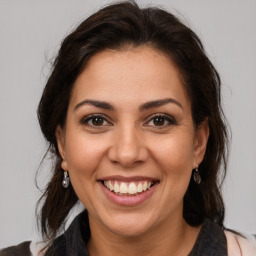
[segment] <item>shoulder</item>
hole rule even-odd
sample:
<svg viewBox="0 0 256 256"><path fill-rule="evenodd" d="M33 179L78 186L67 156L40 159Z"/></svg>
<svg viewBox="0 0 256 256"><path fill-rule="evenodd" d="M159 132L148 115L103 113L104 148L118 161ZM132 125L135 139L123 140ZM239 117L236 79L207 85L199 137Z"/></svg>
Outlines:
<svg viewBox="0 0 256 256"><path fill-rule="evenodd" d="M255 256L256 254L256 241L255 237L251 236L246 236L244 237L234 233L230 231L226 231L227 230L224 231L226 236L228 248L228 255L237 256L243 255L250 256Z"/></svg>
<svg viewBox="0 0 256 256"><path fill-rule="evenodd" d="M40 237L35 238L32 242L30 241L24 242L18 245L10 247L0 250L0 256L42 256L65 255L74 255L73 251L83 251L84 255L89 255L86 249L86 245L89 239L90 235L90 231L89 224L87 220L88 218L87 213L88 212L84 211L76 217L65 232L61 234L57 237L51 242L44 242L42 238Z"/></svg>
<svg viewBox="0 0 256 256"><path fill-rule="evenodd" d="M49 248L48 247L46 242L36 241L27 241L14 246L9 247L2 249L0 249L0 256L40 256L55 255L52 251L52 250L63 253L63 247L65 247L64 238L65 237L61 236L57 238L56 238L53 243ZM49 249L52 249L49 253Z"/></svg>
<svg viewBox="0 0 256 256"><path fill-rule="evenodd" d="M29 241L25 241L27 242L24 242L15 246L13 246L0 250L0 256L14 256L12 255L21 256L30 256L32 255L30 250L30 246L31 242Z"/></svg>
<svg viewBox="0 0 256 256"><path fill-rule="evenodd" d="M41 256L45 255L45 252L47 247L47 243L45 242L35 240L33 241L26 241L14 246L12 246L2 249L0 249L0 256Z"/></svg>
<svg viewBox="0 0 256 256"><path fill-rule="evenodd" d="M216 223L208 219L206 219L203 223L195 244L192 250L189 255L190 256L194 256L205 255L203 256L217 255L226 256L227 254L227 247L226 238L223 229Z"/></svg>

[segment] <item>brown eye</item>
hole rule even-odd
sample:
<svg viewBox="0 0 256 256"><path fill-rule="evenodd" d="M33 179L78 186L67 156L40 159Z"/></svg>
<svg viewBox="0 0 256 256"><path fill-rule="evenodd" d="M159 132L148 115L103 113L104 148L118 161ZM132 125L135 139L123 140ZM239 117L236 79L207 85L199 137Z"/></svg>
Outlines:
<svg viewBox="0 0 256 256"><path fill-rule="evenodd" d="M164 125L166 120L162 117L161 116L159 117L155 117L153 120L153 124L156 126L163 126Z"/></svg>
<svg viewBox="0 0 256 256"><path fill-rule="evenodd" d="M154 116L144 125L152 127L164 128L173 125L177 125L177 123L175 119L173 117L166 114L159 114Z"/></svg>
<svg viewBox="0 0 256 256"><path fill-rule="evenodd" d="M106 119L104 116L98 115L90 115L86 117L81 120L80 123L83 125L91 127L98 127L100 128L102 126L107 126L111 125Z"/></svg>
<svg viewBox="0 0 256 256"><path fill-rule="evenodd" d="M93 117L91 121L94 126L100 126L104 124L104 119L101 117Z"/></svg>

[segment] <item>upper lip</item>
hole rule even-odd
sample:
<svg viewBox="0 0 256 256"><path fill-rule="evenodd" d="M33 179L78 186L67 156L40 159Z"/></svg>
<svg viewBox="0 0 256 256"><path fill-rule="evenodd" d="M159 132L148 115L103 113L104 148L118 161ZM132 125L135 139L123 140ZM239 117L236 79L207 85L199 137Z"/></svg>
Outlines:
<svg viewBox="0 0 256 256"><path fill-rule="evenodd" d="M151 181L158 181L158 179L152 177L144 176L136 176L126 177L118 175L113 175L115 176L109 176L103 177L97 180L101 181L114 180L127 182L138 181L146 181L144 180Z"/></svg>

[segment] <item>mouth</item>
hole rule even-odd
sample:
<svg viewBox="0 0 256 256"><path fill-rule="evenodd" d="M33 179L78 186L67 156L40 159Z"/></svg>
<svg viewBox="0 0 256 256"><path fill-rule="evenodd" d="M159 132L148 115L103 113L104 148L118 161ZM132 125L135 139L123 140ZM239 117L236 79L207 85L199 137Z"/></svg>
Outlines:
<svg viewBox="0 0 256 256"><path fill-rule="evenodd" d="M148 201L151 198L156 194L157 188L160 182L161 181L150 177L136 176L131 177L115 176L111 176L109 177L105 177L98 180L103 192L108 200L117 205L128 207L134 207Z"/></svg>
<svg viewBox="0 0 256 256"><path fill-rule="evenodd" d="M128 197L134 197L139 195L149 190L159 182L155 180L149 180L129 181L123 181L112 179L108 179L110 180L103 180L101 181L104 186L110 191L119 196Z"/></svg>

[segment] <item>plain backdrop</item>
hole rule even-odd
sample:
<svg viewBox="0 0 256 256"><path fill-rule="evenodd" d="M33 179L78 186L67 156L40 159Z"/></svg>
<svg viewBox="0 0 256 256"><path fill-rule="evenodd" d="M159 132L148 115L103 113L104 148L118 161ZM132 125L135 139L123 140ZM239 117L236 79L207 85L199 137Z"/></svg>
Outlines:
<svg viewBox="0 0 256 256"><path fill-rule="evenodd" d="M36 225L35 210L36 202L41 194L35 185L34 178L46 148L37 120L36 108L49 72L51 62L59 47L61 40L81 21L110 1L62 0L0 0L0 132L0 248L15 244L25 240L31 239L36 236ZM256 233L256 171L255 167L256 151L256 17L256 0L217 0L213 1L199 0L172 0L146 1L137 1L142 6L151 4L161 6L177 15L197 33L202 40L210 58L221 75L223 87L223 103L232 131L232 141L228 172L223 191L226 207L226 226L246 233ZM50 163L46 161L40 168L39 184L43 185L49 177L49 171Z"/></svg>

